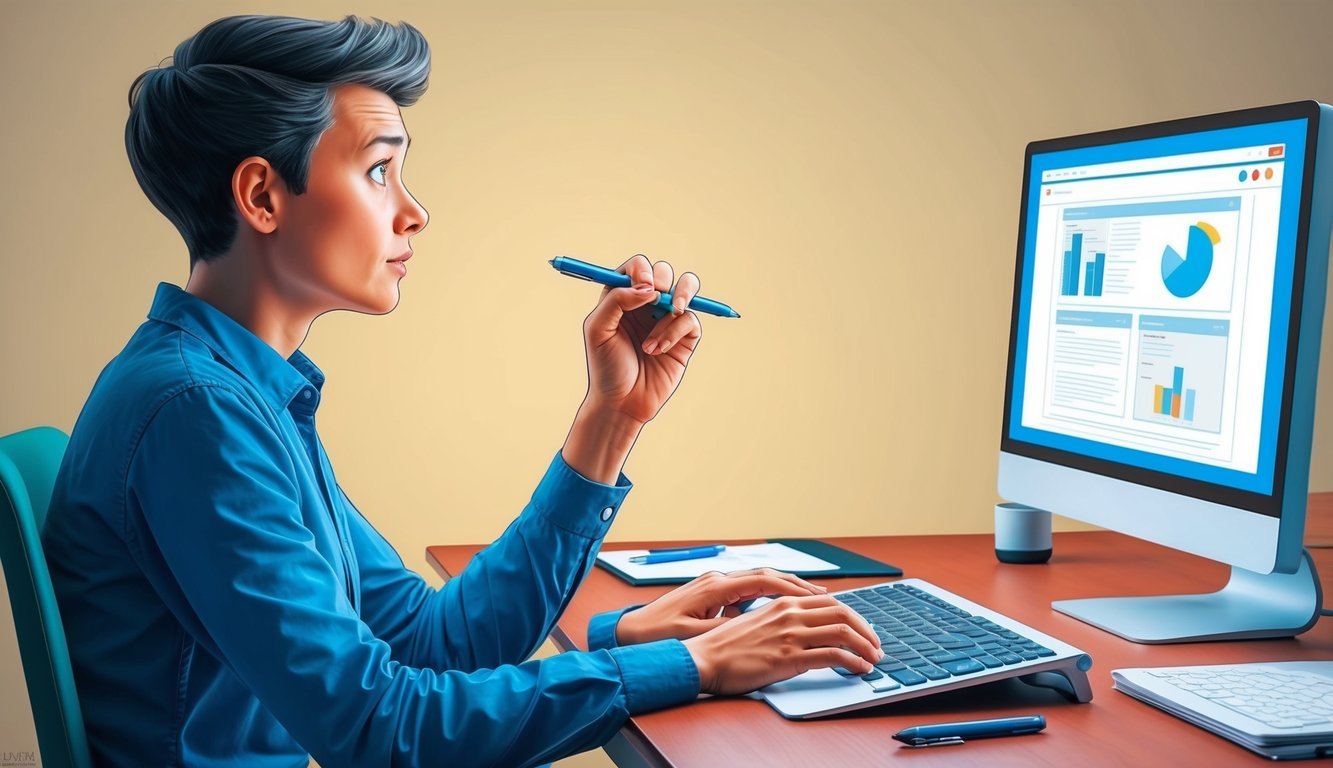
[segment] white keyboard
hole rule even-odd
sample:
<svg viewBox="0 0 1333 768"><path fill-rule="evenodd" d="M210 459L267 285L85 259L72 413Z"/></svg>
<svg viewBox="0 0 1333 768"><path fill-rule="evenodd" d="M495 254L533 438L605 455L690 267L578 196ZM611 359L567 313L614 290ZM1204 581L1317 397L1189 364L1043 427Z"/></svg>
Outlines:
<svg viewBox="0 0 1333 768"><path fill-rule="evenodd" d="M1115 688L1271 758L1305 758L1333 756L1333 661L1311 662L1275 662L1177 667L1119 669L1111 671Z"/></svg>
<svg viewBox="0 0 1333 768"><path fill-rule="evenodd" d="M1159 678L1182 690L1189 692L1264 723L1272 728L1285 729L1333 723L1333 679L1305 671L1287 671L1262 665L1234 665L1221 667L1149 670L1148 674Z"/></svg>

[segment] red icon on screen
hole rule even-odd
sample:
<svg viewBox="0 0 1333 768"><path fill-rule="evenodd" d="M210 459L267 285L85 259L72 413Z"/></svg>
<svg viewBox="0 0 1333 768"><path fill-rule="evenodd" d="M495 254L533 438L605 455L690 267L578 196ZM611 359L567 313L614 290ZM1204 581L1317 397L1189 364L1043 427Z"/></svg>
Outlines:
<svg viewBox="0 0 1333 768"><path fill-rule="evenodd" d="M1253 171L1251 176L1252 180L1256 180L1257 181L1259 177L1259 172L1257 169Z"/></svg>

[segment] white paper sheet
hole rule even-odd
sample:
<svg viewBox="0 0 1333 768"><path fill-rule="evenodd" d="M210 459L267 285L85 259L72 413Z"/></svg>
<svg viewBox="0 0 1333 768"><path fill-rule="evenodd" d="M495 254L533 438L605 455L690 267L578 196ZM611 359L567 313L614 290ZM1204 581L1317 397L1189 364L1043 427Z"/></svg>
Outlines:
<svg viewBox="0 0 1333 768"><path fill-rule="evenodd" d="M670 578L693 578L710 571L726 572L766 567L787 571L814 571L837 570L837 565L779 543L728 546L724 552L711 557L651 564L638 564L629 562L629 558L648 554L646 549L602 551L598 554L597 559L615 567L629 576L639 579Z"/></svg>

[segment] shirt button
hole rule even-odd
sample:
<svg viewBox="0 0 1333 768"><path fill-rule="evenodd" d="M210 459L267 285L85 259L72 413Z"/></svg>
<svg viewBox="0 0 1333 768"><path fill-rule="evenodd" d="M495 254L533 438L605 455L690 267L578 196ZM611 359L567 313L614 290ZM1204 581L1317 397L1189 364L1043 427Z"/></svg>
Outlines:
<svg viewBox="0 0 1333 768"><path fill-rule="evenodd" d="M601 521L609 521L614 513L614 509L611 507L607 507L602 510L601 515Z"/></svg>
<svg viewBox="0 0 1333 768"><path fill-rule="evenodd" d="M302 391L302 397L308 401L312 396L312 392L308 389Z"/></svg>

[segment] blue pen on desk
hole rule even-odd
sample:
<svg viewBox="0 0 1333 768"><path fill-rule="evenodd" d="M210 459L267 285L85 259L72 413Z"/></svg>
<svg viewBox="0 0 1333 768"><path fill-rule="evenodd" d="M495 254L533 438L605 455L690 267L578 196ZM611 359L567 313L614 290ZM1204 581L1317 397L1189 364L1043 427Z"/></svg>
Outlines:
<svg viewBox="0 0 1333 768"><path fill-rule="evenodd" d="M583 262L566 256L559 256L548 262L558 271L565 275L587 280L611 287L629 287L633 283L629 276L610 269ZM740 318L739 314L724 303L696 296L688 304L689 309L721 317ZM672 311L672 294L659 291L659 298L654 307L668 313Z"/></svg>
<svg viewBox="0 0 1333 768"><path fill-rule="evenodd" d="M1046 722L1042 715L1032 715L997 719L959 722L910 727L895 734L891 737L911 747L922 747L964 743L968 739L1019 735L1037 733L1045 728Z"/></svg>
<svg viewBox="0 0 1333 768"><path fill-rule="evenodd" d="M724 544L706 546L649 550L648 554L629 558L629 562L637 564L651 564L712 557L720 554L727 548Z"/></svg>

